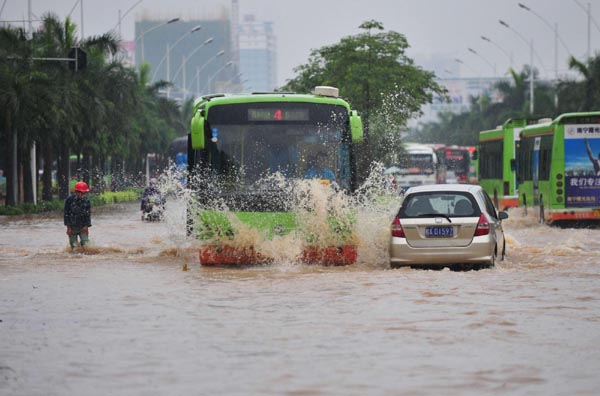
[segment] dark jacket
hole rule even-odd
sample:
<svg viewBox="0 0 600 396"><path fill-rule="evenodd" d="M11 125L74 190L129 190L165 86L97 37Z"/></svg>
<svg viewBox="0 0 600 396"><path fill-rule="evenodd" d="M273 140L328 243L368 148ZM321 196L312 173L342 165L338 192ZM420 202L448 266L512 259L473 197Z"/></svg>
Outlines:
<svg viewBox="0 0 600 396"><path fill-rule="evenodd" d="M91 205L86 197L79 198L75 195L71 195L65 200L64 211L64 225L71 227L91 227Z"/></svg>

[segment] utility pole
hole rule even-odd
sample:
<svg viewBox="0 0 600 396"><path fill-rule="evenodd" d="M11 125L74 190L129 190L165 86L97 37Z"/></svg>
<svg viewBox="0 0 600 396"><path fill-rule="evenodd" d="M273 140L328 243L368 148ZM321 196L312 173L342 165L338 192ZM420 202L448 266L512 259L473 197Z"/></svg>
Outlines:
<svg viewBox="0 0 600 396"><path fill-rule="evenodd" d="M81 24L81 40L83 43L84 37L84 15L83 0L80 0L80 6Z"/></svg>
<svg viewBox="0 0 600 396"><path fill-rule="evenodd" d="M591 5L588 1L587 8L587 58L588 62L591 56Z"/></svg>
<svg viewBox="0 0 600 396"><path fill-rule="evenodd" d="M534 52L533 47L533 39L531 39L530 46L530 100L530 114L533 115L534 111L534 79L533 58Z"/></svg>

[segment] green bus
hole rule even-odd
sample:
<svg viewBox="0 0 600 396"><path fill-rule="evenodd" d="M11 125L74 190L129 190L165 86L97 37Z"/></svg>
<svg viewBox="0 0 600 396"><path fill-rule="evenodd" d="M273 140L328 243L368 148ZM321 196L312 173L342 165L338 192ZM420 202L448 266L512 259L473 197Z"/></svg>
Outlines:
<svg viewBox="0 0 600 396"><path fill-rule="evenodd" d="M561 224L573 222L590 222L595 223L600 221L600 112L588 112L586 113L565 113L553 120L525 127L520 131L520 145L517 157L517 181L519 185L519 204L525 207L534 207L534 212L539 218L540 222Z"/></svg>
<svg viewBox="0 0 600 396"><path fill-rule="evenodd" d="M269 257L239 236L244 232L260 233L259 239L284 241L292 232L299 232L299 223L303 220L297 206L297 197L303 194L293 187L304 178L316 178L326 189L351 193L357 189L356 164L356 144L363 140L362 120L344 99L338 98L338 89L333 87L316 87L312 94L279 93L219 94L204 96L194 103L190 132L188 138L188 187L193 193L195 207L188 207L188 233L193 233L201 242L200 259L201 265L250 264L273 261ZM314 230L303 235L300 261L339 265L356 262L357 251L351 240L353 219L335 217L329 210L325 216L328 230L322 232L336 234L339 238L334 242ZM318 176L311 167L316 163L324 170Z"/></svg>
<svg viewBox="0 0 600 396"><path fill-rule="evenodd" d="M503 124L495 129L480 132L479 137L478 164L479 169L478 173L479 183L493 199L494 203L499 210L505 210L519 205L516 160L520 131L533 121L525 119L509 119Z"/></svg>

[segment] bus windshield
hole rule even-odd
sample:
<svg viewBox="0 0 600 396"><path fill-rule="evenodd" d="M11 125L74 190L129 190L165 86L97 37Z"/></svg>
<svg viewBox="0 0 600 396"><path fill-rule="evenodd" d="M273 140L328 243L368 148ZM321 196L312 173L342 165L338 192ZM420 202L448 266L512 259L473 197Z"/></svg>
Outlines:
<svg viewBox="0 0 600 396"><path fill-rule="evenodd" d="M210 137L207 147L207 159L214 174L235 181L236 189L251 185L268 175L278 172L288 178L319 178L335 182L343 188L350 188L350 170L348 126L348 111L343 106L309 103L276 103L250 103L218 105L210 108L207 115Z"/></svg>
<svg viewBox="0 0 600 396"><path fill-rule="evenodd" d="M411 153L406 157L400 160L399 164L396 165L399 169L397 173L400 174L430 175L434 173L434 162L432 154L423 154Z"/></svg>

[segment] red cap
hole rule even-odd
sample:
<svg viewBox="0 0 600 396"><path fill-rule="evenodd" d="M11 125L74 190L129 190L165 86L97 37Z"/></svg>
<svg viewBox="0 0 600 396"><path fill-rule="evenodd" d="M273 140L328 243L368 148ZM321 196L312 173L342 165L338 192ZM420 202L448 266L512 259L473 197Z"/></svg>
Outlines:
<svg viewBox="0 0 600 396"><path fill-rule="evenodd" d="M87 183L80 181L75 184L75 191L84 193L89 192L89 189Z"/></svg>

